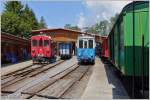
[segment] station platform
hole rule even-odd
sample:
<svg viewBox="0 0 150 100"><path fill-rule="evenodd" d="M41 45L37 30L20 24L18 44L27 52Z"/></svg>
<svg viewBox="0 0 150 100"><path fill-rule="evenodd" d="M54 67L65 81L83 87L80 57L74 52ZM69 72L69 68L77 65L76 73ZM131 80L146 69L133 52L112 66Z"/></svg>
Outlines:
<svg viewBox="0 0 150 100"><path fill-rule="evenodd" d="M91 100L96 99L100 100L101 99L129 99L129 97L124 88L122 84L115 74L112 67L107 65L108 64L103 64L102 61L98 58L96 58L96 61L94 66L93 67L93 72L88 83L86 88L81 98L82 99L87 100L87 99Z"/></svg>

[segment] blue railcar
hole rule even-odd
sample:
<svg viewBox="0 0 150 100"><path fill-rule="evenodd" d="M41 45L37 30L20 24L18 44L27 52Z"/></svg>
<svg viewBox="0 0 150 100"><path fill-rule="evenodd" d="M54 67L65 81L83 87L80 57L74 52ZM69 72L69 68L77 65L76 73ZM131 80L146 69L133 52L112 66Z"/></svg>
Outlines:
<svg viewBox="0 0 150 100"><path fill-rule="evenodd" d="M77 45L77 58L79 63L84 62L89 62L93 64L95 64L95 48L96 44L95 41L95 37L91 36L81 35L78 36Z"/></svg>
<svg viewBox="0 0 150 100"><path fill-rule="evenodd" d="M71 43L67 43L63 42L64 43L59 43L59 52L61 59L71 58L72 56L72 44Z"/></svg>

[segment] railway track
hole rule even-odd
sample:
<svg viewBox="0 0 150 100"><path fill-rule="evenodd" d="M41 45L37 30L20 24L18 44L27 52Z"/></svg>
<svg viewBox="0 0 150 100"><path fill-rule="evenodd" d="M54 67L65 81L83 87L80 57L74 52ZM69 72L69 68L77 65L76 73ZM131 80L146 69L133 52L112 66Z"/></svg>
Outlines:
<svg viewBox="0 0 150 100"><path fill-rule="evenodd" d="M44 66L48 65L49 64L44 64L40 65L36 64L31 64L33 65L29 65L25 67L12 72L6 74L2 76L1 75L1 79L3 79L8 78L8 77L16 74L17 73L23 73L23 71L27 71L33 69L38 69L43 67ZM55 62L61 61L63 61L59 59Z"/></svg>
<svg viewBox="0 0 150 100"><path fill-rule="evenodd" d="M39 85L34 87L36 89L30 89L26 91L25 91L21 93L25 95L21 96L24 98L28 98L39 99L46 98L51 99L62 98L62 95L66 93L69 88L71 87L78 81L83 77L89 68L89 66L85 67L86 66L80 66L75 64L71 67L60 73L53 77L49 79L51 81L46 82L45 80L45 84L50 84L48 85L43 88L38 89L39 91L37 91L38 86L39 88Z"/></svg>
<svg viewBox="0 0 150 100"><path fill-rule="evenodd" d="M50 69L51 68L55 67L55 66L64 62L63 60L58 60L58 61L52 64L35 65L31 65L26 67L22 69L20 69L16 71L10 73L6 75L2 76L1 81L1 87L3 91L3 87L4 88L8 86L16 83L22 80L26 80L24 79L31 77L38 75L39 75L45 71Z"/></svg>
<svg viewBox="0 0 150 100"><path fill-rule="evenodd" d="M35 99L40 98L61 98L63 94L65 94L67 90L71 87L85 75L90 66L79 66L76 62L71 64L64 64L65 62L61 64L49 70L46 67L37 71L31 72L35 74L30 74L21 76L22 77L26 79L19 80L18 78L19 81L15 82L12 84L5 86L2 85L2 90L1 88L2 94L2 98L18 98L27 99L31 98ZM16 76L20 77L21 74L16 73L18 74ZM67 65L63 67L62 67L63 65ZM36 72L37 75L35 75ZM29 77L27 78L24 77ZM39 75L40 74L42 75Z"/></svg>
<svg viewBox="0 0 150 100"><path fill-rule="evenodd" d="M2 80L9 77L13 75L14 76L20 73L20 74L24 72L29 72L27 71L33 70L40 69L47 65L51 65L49 64L34 64L27 66L23 68L17 70L9 73L5 75L2 75L1 78ZM59 59L55 62L58 62L63 61Z"/></svg>

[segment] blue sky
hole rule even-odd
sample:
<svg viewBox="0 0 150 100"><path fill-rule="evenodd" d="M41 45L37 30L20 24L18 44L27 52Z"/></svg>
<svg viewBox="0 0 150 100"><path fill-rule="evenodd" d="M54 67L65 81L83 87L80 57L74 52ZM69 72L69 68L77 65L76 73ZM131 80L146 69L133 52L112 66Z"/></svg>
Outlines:
<svg viewBox="0 0 150 100"><path fill-rule="evenodd" d="M116 13L118 12L119 13L123 7L131 1L101 1L99 0L95 1L87 0L84 0L80 1L22 1L22 4L28 4L28 5L35 13L38 20L40 20L40 17L43 16L45 20L48 27L49 28L63 28L65 24L70 24L79 26L81 28L88 26L90 26L101 20L107 19L107 20ZM0 11L1 13L4 9L4 2L1 2Z"/></svg>

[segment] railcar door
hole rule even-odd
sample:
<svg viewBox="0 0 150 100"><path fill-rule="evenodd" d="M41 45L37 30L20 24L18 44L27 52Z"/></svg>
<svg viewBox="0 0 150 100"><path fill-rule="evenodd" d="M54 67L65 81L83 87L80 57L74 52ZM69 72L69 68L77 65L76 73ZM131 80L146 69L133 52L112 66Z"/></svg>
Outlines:
<svg viewBox="0 0 150 100"><path fill-rule="evenodd" d="M84 47L85 49L88 48L88 40L86 39L84 39Z"/></svg>
<svg viewBox="0 0 150 100"><path fill-rule="evenodd" d="M32 38L31 45L31 56L34 57L36 56L37 52L38 41L37 38Z"/></svg>
<svg viewBox="0 0 150 100"><path fill-rule="evenodd" d="M43 57L44 56L43 53L43 39L41 35L38 39L39 43L38 50L38 56L42 57L41 56Z"/></svg>
<svg viewBox="0 0 150 100"><path fill-rule="evenodd" d="M43 51L45 55L45 57L50 57L51 53L51 49L49 48L51 48L50 41L49 39L45 38L43 39L44 43L43 49L45 49Z"/></svg>

